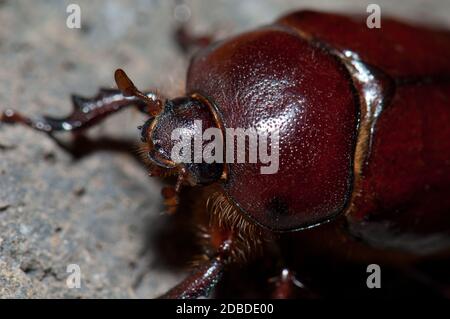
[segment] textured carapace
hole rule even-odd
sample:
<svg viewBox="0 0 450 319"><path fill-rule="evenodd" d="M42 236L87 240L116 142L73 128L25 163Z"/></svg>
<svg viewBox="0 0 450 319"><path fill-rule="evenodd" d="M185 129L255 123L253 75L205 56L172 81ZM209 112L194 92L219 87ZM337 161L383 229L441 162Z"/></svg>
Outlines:
<svg viewBox="0 0 450 319"><path fill-rule="evenodd" d="M440 211L450 206L445 200L435 201L450 189L448 130L449 107L450 37L447 32L415 27L394 20L383 19L383 30L368 29L364 19L306 11L301 11L283 17L273 24L212 45L198 52L191 61L187 78L187 101L194 101L190 119L181 119L172 111L157 117L164 136L175 123L188 126L196 119L205 121L203 128L216 127L223 129L223 140L227 139L226 129L255 129L266 134L279 131L279 169L274 174L262 174L263 163L226 163L224 167L200 164L187 167L196 182L207 183L220 180L224 197L244 216L274 231L296 230L317 225L345 212L353 230L370 241L377 237L391 238L397 228L416 235L448 231L448 223L436 222L442 217ZM369 219L378 220L377 231L361 229L362 222ZM409 209L405 206L417 201L416 209ZM405 212L393 216L392 211Z"/></svg>
<svg viewBox="0 0 450 319"><path fill-rule="evenodd" d="M254 127L266 130L280 128L280 155L279 172L271 175L260 175L259 164L228 164L228 178L224 185L224 192L230 201L248 217L273 230L292 230L312 226L344 211L354 233L377 245L390 245L400 229L410 240L396 240L395 248L433 251L449 245L450 203L445 195L450 192L450 132L447 123L450 119L450 32L414 26L385 17L382 29L368 29L363 17L352 17L307 11L299 11L281 18L273 25L220 42L201 51L194 57L188 72L187 92L202 94L215 104L225 127ZM363 226L369 219L374 227Z"/></svg>
<svg viewBox="0 0 450 319"><path fill-rule="evenodd" d="M299 11L281 18L278 23L288 27L341 59L351 74L361 105L360 124L355 159L355 177L352 198L346 211L347 221L353 234L377 247L403 250L424 255L450 248L450 153L450 35L449 31L416 26L393 19L383 18L381 29L367 29L364 17L354 17L307 11Z"/></svg>
<svg viewBox="0 0 450 319"><path fill-rule="evenodd" d="M212 184L197 195L199 202L206 201L208 210L194 210L195 220L200 226L205 260L189 277L163 297L186 298L206 295L218 283L227 264L243 262L262 248L271 256L282 257L283 263L307 265L306 260L315 261L310 265L322 278L325 272L317 265L330 265L330 281L348 276L335 276L335 264L340 262L389 263L400 269L430 255L435 260L448 254L450 246L450 88L450 32L409 25L383 17L381 29L368 29L364 18L305 11L299 11L281 18L273 24L206 47L195 55L188 71L186 96L169 100L153 92L144 93L138 90L122 70L116 71L116 81L120 90L102 90L93 98L73 97L73 112L65 118L42 117L32 118L13 110L0 113L1 123L20 123L50 134L57 131L81 131L132 105L150 117L142 129L143 152L150 161L151 175L179 174L174 188L168 186L162 191L169 212L176 210L181 184ZM268 163L235 163L233 159L225 163L175 162L172 157L174 130L182 128L190 139L197 119L202 122L201 134L210 127L219 132L219 138L226 144L230 137L226 129L253 129L263 134L279 132L278 168L265 175L261 169ZM287 296L293 286L301 286L287 267L277 282L276 296ZM186 43L202 44L209 39L182 32L177 35ZM271 231L291 231L314 226L334 218L332 223L307 231L270 236ZM418 279L448 295L448 287L419 274ZM270 237L274 246L266 247L264 239ZM275 144L269 139L271 152Z"/></svg>
<svg viewBox="0 0 450 319"><path fill-rule="evenodd" d="M358 100L352 87L350 77L343 64L330 54L303 39L290 29L274 26L244 34L203 51L196 55L189 70L186 91L200 93L215 103L225 128L252 128L267 133L279 129L279 169L275 174L261 174L261 163L228 163L228 178L224 185L224 190L230 200L249 217L262 225L274 230L290 230L313 225L326 220L343 210L351 194L353 162L358 123Z"/></svg>

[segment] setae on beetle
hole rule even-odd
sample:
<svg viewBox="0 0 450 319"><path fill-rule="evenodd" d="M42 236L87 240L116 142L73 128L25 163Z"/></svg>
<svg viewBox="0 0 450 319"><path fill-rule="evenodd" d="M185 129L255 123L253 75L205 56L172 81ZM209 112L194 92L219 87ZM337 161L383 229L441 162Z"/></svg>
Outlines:
<svg viewBox="0 0 450 319"><path fill-rule="evenodd" d="M183 282L168 292L163 298L193 298L207 295L221 279L227 266L245 261L256 254L268 255L275 249L284 261L277 265L281 271L275 282L274 297L291 297L296 289L306 289L295 275L297 265L307 260L294 255L313 256L315 260L369 263L379 261L400 269L424 260L449 258L450 247L450 33L383 18L381 29L368 29L363 18L300 10L280 18L274 23L223 41L211 43L204 37L194 37L181 27L177 35L184 49L193 44L203 46L193 57L187 75L185 96L169 100L152 92L140 92L122 70L116 70L115 77L119 90L103 90L93 99L73 96L74 111L68 117L59 119L46 116L32 119L12 110L3 111L1 122L20 123L50 134L56 131L82 131L112 114L132 105L150 117L141 128L144 153L153 176L176 175L176 186L164 188L162 192L169 211L175 212L178 202L178 195L183 185L200 185L212 189L207 210L198 214L205 226L204 245L208 247L206 257ZM226 128L256 128L267 133L279 130L279 166L276 174L260 174L261 163L208 162L180 163L170 158L174 142L171 136L176 127L193 131L195 121L202 121L202 133L211 128L220 129L222 142L229 138ZM432 284L441 294L449 290Z"/></svg>

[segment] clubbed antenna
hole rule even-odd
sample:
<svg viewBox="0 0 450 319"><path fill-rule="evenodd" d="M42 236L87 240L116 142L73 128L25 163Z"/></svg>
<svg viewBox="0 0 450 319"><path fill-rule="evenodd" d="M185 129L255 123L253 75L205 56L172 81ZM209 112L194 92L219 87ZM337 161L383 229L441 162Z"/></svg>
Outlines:
<svg viewBox="0 0 450 319"><path fill-rule="evenodd" d="M163 104L161 100L156 97L156 94L152 94L152 98L137 89L133 83L122 69L117 69L115 72L115 80L119 90L121 91L124 96L131 97L135 97L141 99L145 103L146 103L148 107L148 111L150 115L155 116L161 112L163 108Z"/></svg>

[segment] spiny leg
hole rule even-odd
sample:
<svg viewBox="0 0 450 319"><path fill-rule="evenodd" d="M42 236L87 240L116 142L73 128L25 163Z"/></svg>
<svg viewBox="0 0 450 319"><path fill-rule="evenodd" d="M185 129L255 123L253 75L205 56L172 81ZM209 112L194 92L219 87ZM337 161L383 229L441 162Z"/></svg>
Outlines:
<svg viewBox="0 0 450 319"><path fill-rule="evenodd" d="M115 113L129 106L134 106L146 114L146 104L138 98L132 97L125 97L120 91L111 89L101 89L95 97L91 98L86 98L76 95L72 96L73 111L66 117L60 118L56 118L48 116L39 116L35 118L27 117L16 111L9 109L0 114L0 121L4 123L13 124L24 124L36 130L51 133L58 131L72 131L83 130L96 124L110 115Z"/></svg>
<svg viewBox="0 0 450 319"><path fill-rule="evenodd" d="M189 22L191 14L189 6L183 1L178 1L174 9L174 14L175 18L178 22L174 32L174 36L175 40L182 52L186 54L191 52L195 49L197 49L205 47L212 43L215 37L211 34L207 34L201 35L192 33L189 27Z"/></svg>
<svg viewBox="0 0 450 319"><path fill-rule="evenodd" d="M26 125L38 131L45 132L62 148L74 156L74 158L79 158L93 151L101 149L120 151L130 153L141 162L147 163L137 154L130 147L133 141L122 139L117 139L105 137L97 139L93 139L81 134L84 130L99 123L104 119L113 114L128 107L134 107L143 113L151 116L147 123L162 110L162 106L165 99L154 92L142 92L137 89L122 69L118 69L115 73L115 78L119 90L115 89L100 89L98 94L95 97L87 98L76 95L72 95L73 110L68 116L61 118L56 118L48 116L37 116L33 118L24 115L17 111L9 109L2 112L0 111L0 124L21 124ZM53 132L63 131L76 133L70 143L65 143L53 135Z"/></svg>
<svg viewBox="0 0 450 319"><path fill-rule="evenodd" d="M183 185L187 179L187 172L185 168L181 168L178 174L178 177L175 186L167 186L163 188L161 193L164 199L164 203L168 214L173 214L175 213L179 203L179 194Z"/></svg>
<svg viewBox="0 0 450 319"><path fill-rule="evenodd" d="M199 224L201 226L202 244L205 249L206 261L204 261L181 283L160 298L191 298L206 297L215 287L222 277L225 268L232 264L245 264L252 258L261 254L265 245L265 240L269 239L269 233L265 232L260 228L244 219L236 209L221 192L214 193L208 198L206 220Z"/></svg>
<svg viewBox="0 0 450 319"><path fill-rule="evenodd" d="M275 285L275 289L272 293L272 298L277 299L289 299L294 298L297 294L297 290L304 290L305 286L296 278L295 274L291 270L287 268L283 268L279 276L270 279L269 282Z"/></svg>
<svg viewBox="0 0 450 319"><path fill-rule="evenodd" d="M197 35L192 33L186 23L180 23L176 29L174 33L175 39L178 45L183 53L188 53L196 49L205 47L214 41L214 36L210 35Z"/></svg>
<svg viewBox="0 0 450 319"><path fill-rule="evenodd" d="M194 299L208 296L222 277L225 264L218 256L208 261L201 265L186 278L186 279L163 295L158 298L162 299Z"/></svg>
<svg viewBox="0 0 450 319"><path fill-rule="evenodd" d="M303 261L297 259L301 254L292 252L292 247L296 247L295 235L289 234L285 234L276 239L273 247L276 253L278 262L276 266L279 272L275 277L269 279L269 283L273 285L273 289L271 293L271 298L278 299L292 299L296 298L309 299L313 299L319 296L309 287L310 281L306 279L304 274L300 275L297 271L302 272L301 267L301 262Z"/></svg>
<svg viewBox="0 0 450 319"><path fill-rule="evenodd" d="M95 97L91 98L86 98L76 95L72 96L73 111L67 117L59 118L48 116L39 116L32 118L24 115L12 109L8 109L0 113L0 122L10 124L24 124L36 130L48 133L50 134L57 131L80 131L99 123L103 119L127 107L132 106L147 114L154 115L155 105L161 106L162 102L154 92L142 93L137 90L121 69L116 72L116 79L120 90L110 89L101 89Z"/></svg>
<svg viewBox="0 0 450 319"><path fill-rule="evenodd" d="M223 238L217 251L216 255L199 265L188 277L179 284L160 297L160 299L192 299L202 297L207 297L222 277L225 266L230 262L229 258L233 244L233 240L230 232L230 235Z"/></svg>

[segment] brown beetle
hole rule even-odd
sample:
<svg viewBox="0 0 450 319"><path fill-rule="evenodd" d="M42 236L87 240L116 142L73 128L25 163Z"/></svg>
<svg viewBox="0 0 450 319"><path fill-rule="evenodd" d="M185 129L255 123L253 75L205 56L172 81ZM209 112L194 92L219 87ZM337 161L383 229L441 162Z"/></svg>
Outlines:
<svg viewBox="0 0 450 319"><path fill-rule="evenodd" d="M154 94L139 92L121 69L114 74L120 91L104 90L94 99L73 98L74 112L65 119L46 117L33 120L11 110L3 112L2 122L22 123L44 132L83 130L122 108L133 105L151 117L141 129L145 153L149 158L152 175L173 174L178 176L176 187L162 190L169 210L173 211L178 202L177 194L183 184L202 185L215 189L209 201L209 213L200 215L208 227L206 234L210 255L186 280L163 296L167 298L189 298L207 295L219 280L226 265L242 261L266 245L263 238L274 233L304 230L274 237L273 241L295 240L296 246L315 256L322 252L339 260L369 262L374 260L393 265L409 265L425 258L449 257L450 239L450 32L415 26L384 18L381 29L368 29L364 20L331 14L301 11L284 16L273 24L205 47L194 56L188 71L185 97L167 100ZM222 140L227 140L226 128L255 128L268 131L279 129L279 171L275 174L260 174L261 163L175 163L170 156L174 144L170 133L177 128L193 129L195 120L202 120L202 133L211 127L223 131ZM301 286L289 270L292 266L284 265L274 296L287 297L294 286ZM178 33L186 43L191 40L186 33Z"/></svg>

